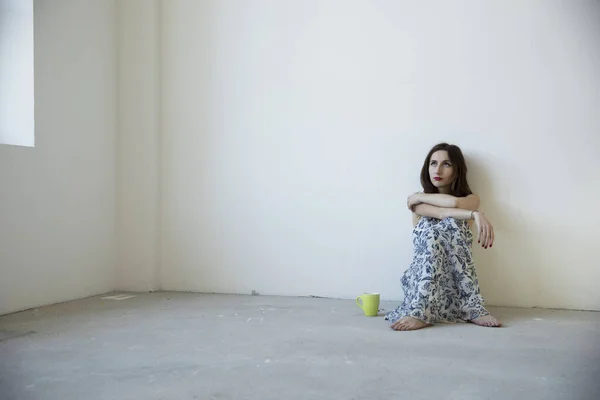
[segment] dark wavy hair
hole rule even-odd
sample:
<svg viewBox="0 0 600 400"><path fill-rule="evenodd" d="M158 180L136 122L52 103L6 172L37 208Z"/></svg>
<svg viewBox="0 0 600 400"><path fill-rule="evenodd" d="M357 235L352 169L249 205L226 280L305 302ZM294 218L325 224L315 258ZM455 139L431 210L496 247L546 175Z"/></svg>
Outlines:
<svg viewBox="0 0 600 400"><path fill-rule="evenodd" d="M467 168L463 154L461 150L458 146L446 143L439 143L430 150L424 162L421 172L420 180L425 193L439 193L438 188L435 187L431 181L429 174L429 166L431 157L436 151L444 150L448 152L450 162L452 163L454 170L455 178L451 186L450 194L456 197L465 197L473 193L472 192L467 181Z"/></svg>

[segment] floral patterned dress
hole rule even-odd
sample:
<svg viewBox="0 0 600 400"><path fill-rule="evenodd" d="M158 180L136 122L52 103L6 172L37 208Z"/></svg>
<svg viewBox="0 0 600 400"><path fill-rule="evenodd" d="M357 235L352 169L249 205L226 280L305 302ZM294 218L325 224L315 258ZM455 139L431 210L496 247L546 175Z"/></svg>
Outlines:
<svg viewBox="0 0 600 400"><path fill-rule="evenodd" d="M413 242L414 252L413 261L402 277L401 282L405 297L401 305L393 311L387 314L386 319L393 323L406 316L410 316L427 323L467 321L490 314L484 307L484 302L480 292L471 250L473 238L468 222L449 218L441 220L422 216L413 231Z"/></svg>

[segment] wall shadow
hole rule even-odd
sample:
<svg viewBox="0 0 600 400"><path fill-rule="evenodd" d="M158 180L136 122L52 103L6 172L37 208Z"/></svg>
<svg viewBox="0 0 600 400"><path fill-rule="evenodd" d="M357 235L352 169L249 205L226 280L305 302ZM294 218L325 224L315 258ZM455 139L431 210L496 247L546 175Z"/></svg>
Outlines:
<svg viewBox="0 0 600 400"><path fill-rule="evenodd" d="M491 178L490 165L501 165L488 155L484 157L475 155L466 155L466 161L469 169L468 176L471 188L481 199L480 209L488 216L494 227L495 241L492 248L483 249L476 242L476 229L473 225L475 240L473 248L475 262L479 279L481 290L487 305L506 306L524 306L533 307L537 305L535 299L544 298L539 267L545 264L541 253L530 247L528 239L535 233L525 214L511 201L513 194L504 189L501 191Z"/></svg>

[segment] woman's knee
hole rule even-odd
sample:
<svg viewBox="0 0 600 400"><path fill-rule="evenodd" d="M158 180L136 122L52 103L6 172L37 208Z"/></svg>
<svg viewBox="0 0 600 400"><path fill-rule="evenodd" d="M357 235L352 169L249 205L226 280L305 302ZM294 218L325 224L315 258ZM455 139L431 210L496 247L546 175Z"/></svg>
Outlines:
<svg viewBox="0 0 600 400"><path fill-rule="evenodd" d="M425 233L425 235L427 246L430 250L437 250L441 248L443 243L443 231L438 228L440 227L430 227Z"/></svg>
<svg viewBox="0 0 600 400"><path fill-rule="evenodd" d="M442 225L449 226L454 226L458 227L459 225L462 221L452 217L447 217L442 220L441 221Z"/></svg>
<svg viewBox="0 0 600 400"><path fill-rule="evenodd" d="M463 228L466 221L456 219L451 217L448 217L443 219L440 223L440 227L443 231L452 235L463 235Z"/></svg>

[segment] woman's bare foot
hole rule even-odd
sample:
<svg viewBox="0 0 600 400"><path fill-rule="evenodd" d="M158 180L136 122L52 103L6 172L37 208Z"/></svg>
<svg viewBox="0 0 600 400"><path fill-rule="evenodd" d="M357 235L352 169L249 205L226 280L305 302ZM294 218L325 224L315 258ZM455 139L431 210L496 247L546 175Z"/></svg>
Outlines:
<svg viewBox="0 0 600 400"><path fill-rule="evenodd" d="M476 324L480 326L489 327L501 327L502 325L500 321L499 321L494 317L490 315L486 315L486 316L479 317L469 321L467 321Z"/></svg>
<svg viewBox="0 0 600 400"><path fill-rule="evenodd" d="M431 325L412 317L405 317L392 324L391 327L392 329L398 331L407 331L421 329L427 327Z"/></svg>

